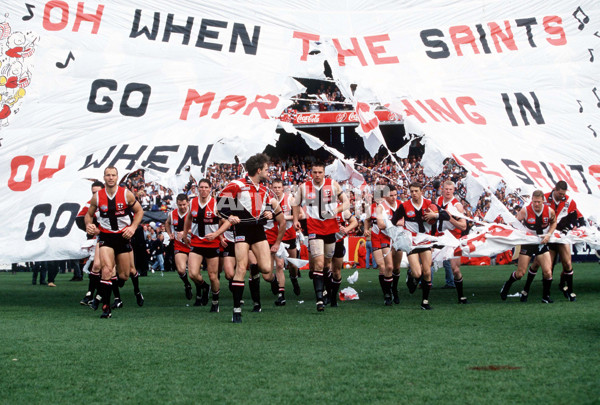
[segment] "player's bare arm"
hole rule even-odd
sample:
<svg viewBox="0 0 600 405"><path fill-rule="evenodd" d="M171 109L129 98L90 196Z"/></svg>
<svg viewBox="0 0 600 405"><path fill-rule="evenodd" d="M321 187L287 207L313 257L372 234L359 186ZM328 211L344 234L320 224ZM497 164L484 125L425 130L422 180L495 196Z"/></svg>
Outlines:
<svg viewBox="0 0 600 405"><path fill-rule="evenodd" d="M93 222L95 213L97 209L97 194L94 194L90 202L88 210L84 218L86 229L87 234L94 236L99 232L96 226Z"/></svg>
<svg viewBox="0 0 600 405"><path fill-rule="evenodd" d="M127 239L131 239L135 233L136 229L140 224L143 218L143 210L140 204L136 199L134 195L131 191L127 191L126 194L127 203L131 208L134 214L134 216L131 225L125 228L123 232L123 237Z"/></svg>
<svg viewBox="0 0 600 405"><path fill-rule="evenodd" d="M232 226L231 222L226 220L220 219L220 225L217 231L210 233L205 236L205 239L209 240L213 240L219 237Z"/></svg>
<svg viewBox="0 0 600 405"><path fill-rule="evenodd" d="M553 209L549 209L549 212L550 222L547 234L543 236L542 243L544 244L548 243L549 240L552 235L556 229L557 224L556 217L555 213Z"/></svg>
<svg viewBox="0 0 600 405"><path fill-rule="evenodd" d="M292 207L293 222L294 226L297 231L301 231L301 226L299 221L300 215L301 207L304 197L303 191L303 187L299 187L294 199L293 202L290 203Z"/></svg>

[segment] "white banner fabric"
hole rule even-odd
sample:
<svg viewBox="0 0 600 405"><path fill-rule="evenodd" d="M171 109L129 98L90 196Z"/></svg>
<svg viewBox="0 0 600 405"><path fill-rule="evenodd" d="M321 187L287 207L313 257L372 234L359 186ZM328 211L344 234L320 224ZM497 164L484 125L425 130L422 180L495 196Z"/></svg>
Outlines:
<svg viewBox="0 0 600 405"><path fill-rule="evenodd" d="M233 162L236 154L242 161L276 141L277 118L302 87L293 77L322 78L324 60L330 65L335 81L363 118L361 129L367 139L378 139L378 124L370 114L378 104L402 115L409 133L425 135L428 152L424 165L432 172L441 167L439 160L451 155L466 167L483 187L493 188L501 178L513 189L549 191L557 180L567 180L570 193L586 217L597 218L600 192L600 90L600 3L592 0L538 0L508 4L502 1L398 1L292 2L268 0L259 2L157 1L8 1L3 1L0 27L0 214L4 228L0 238L0 255L5 261L42 260L76 257L86 236L73 225L75 212L90 198L90 179L102 179L102 168L114 164L122 174L141 168L156 180L178 188L187 169L198 179L212 161Z"/></svg>

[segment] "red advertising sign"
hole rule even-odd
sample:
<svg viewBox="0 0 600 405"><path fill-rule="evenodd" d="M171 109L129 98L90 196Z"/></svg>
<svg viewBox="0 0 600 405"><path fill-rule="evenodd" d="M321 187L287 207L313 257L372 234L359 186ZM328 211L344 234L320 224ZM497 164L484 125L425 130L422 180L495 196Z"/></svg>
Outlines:
<svg viewBox="0 0 600 405"><path fill-rule="evenodd" d="M288 110L280 116L280 121L293 123L296 126L316 126L323 125L325 126L351 124L359 124L359 120L356 111L331 111L319 112L299 113L294 110ZM402 117L395 113L385 110L378 110L374 112L381 124L399 124L403 123Z"/></svg>

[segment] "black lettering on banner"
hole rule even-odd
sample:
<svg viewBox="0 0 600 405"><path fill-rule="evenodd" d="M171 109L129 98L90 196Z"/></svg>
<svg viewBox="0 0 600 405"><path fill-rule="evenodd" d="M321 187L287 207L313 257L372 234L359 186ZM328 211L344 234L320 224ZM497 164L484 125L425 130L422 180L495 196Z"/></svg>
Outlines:
<svg viewBox="0 0 600 405"><path fill-rule="evenodd" d="M93 81L92 83L89 100L87 107L88 111L96 113L107 113L111 111L113 106L113 102L108 96L104 96L102 100L105 104L98 104L96 101L98 90L102 88L107 88L112 91L116 91L118 86L116 81L111 79L98 79Z"/></svg>
<svg viewBox="0 0 600 405"><path fill-rule="evenodd" d="M74 223L78 213L80 209L80 205L76 203L64 203L59 206L55 218L49 232L49 238L61 237L65 237L69 234ZM58 223L63 215L66 213L70 214L67 222L62 228L58 228Z"/></svg>
<svg viewBox="0 0 600 405"><path fill-rule="evenodd" d="M501 159L502 162L524 183L530 185L534 185L534 183L529 176L522 171L518 169L520 169L520 168L519 164L509 159Z"/></svg>
<svg viewBox="0 0 600 405"><path fill-rule="evenodd" d="M121 114L125 116L136 117L140 117L144 115L146 111L148 106L148 102L151 94L151 88L149 85L140 83L129 83L125 88L121 102L119 110ZM133 108L128 105L128 101L130 96L134 92L138 92L142 93L142 99L138 107Z"/></svg>
<svg viewBox="0 0 600 405"><path fill-rule="evenodd" d="M592 192L588 185L587 181L584 174L584 169L582 165L569 165L569 168L578 172L587 190L587 192L588 194L592 194Z"/></svg>
<svg viewBox="0 0 600 405"><path fill-rule="evenodd" d="M489 54L491 53L491 49L489 47L486 37L486 33L484 29L483 28L482 24L476 24L476 28L479 35L480 42L484 51L484 53Z"/></svg>
<svg viewBox="0 0 600 405"><path fill-rule="evenodd" d="M519 108L520 114L525 125L530 125L527 114L527 111L539 126L545 123L541 110L540 105L535 92L530 92L531 97L533 100L534 105L532 106L528 98L522 93L514 93ZM505 106L505 109L512 126L517 126L519 125L513 113L513 109L508 94L506 93L501 93L502 100Z"/></svg>
<svg viewBox="0 0 600 405"><path fill-rule="evenodd" d="M102 167L110 156L116 147L117 146L113 145L108 150L104 156L100 161L96 160L92 161L94 154L86 156L86 158L83 166L79 169L78 170L80 171L89 168L89 167L98 168Z"/></svg>
<svg viewBox="0 0 600 405"><path fill-rule="evenodd" d="M254 26L253 36L251 42L245 25L240 23L234 23L230 45L229 52L235 52L238 40L238 38L241 40L245 53L248 54L256 55L257 51L258 44L260 32L260 26Z"/></svg>
<svg viewBox="0 0 600 405"><path fill-rule="evenodd" d="M138 151L134 154L125 154L129 146L128 144L124 144L119 150L109 165L110 166L116 166L116 163L120 160L129 160L129 164L127 165L126 170L130 170L134 167L136 162L141 156L148 146L143 144Z"/></svg>
<svg viewBox="0 0 600 405"><path fill-rule="evenodd" d="M440 48L440 51L426 51L427 56L433 59L437 59L446 58L450 56L449 49L445 42L439 39L431 39L428 37L439 37L443 38L444 36L443 32L438 29L428 29L420 32L420 36L422 41L425 46L432 48Z"/></svg>
<svg viewBox="0 0 600 405"><path fill-rule="evenodd" d="M540 125L545 124L540 108L540 105L535 92L529 92L534 102L534 106L533 109L528 99L524 94L520 93L515 93L520 112L525 125L529 125L529 123L525 109L527 109L537 124Z"/></svg>
<svg viewBox="0 0 600 405"><path fill-rule="evenodd" d="M201 26L195 46L203 48L212 50L221 51L223 46L220 44L206 42L205 39L206 38L218 39L219 33L218 31L207 30L209 26L220 28L227 28L227 22L223 21L207 19L202 19Z"/></svg>
<svg viewBox="0 0 600 405"><path fill-rule="evenodd" d="M508 94L504 93L501 93L502 100L505 106L505 109L512 126L518 126L518 124L512 110L512 106L509 99Z"/></svg>
<svg viewBox="0 0 600 405"><path fill-rule="evenodd" d="M544 162L540 161L540 164L544 169L548 177L554 185L555 185L557 181L554 179L550 171L547 166Z"/></svg>
<svg viewBox="0 0 600 405"><path fill-rule="evenodd" d="M182 45L188 45L191 35L191 31L193 26L194 18L192 17L188 17L187 22L185 26L177 25L173 25L174 14L168 14L167 19L166 25L164 31L162 42L169 42L170 37L172 32L173 33L183 34L183 38Z"/></svg>
<svg viewBox="0 0 600 405"><path fill-rule="evenodd" d="M169 146L157 146L152 149L147 158L147 159L142 162L141 165L150 169L156 170L160 172L164 173L168 172L169 168L167 167L158 166L157 164L166 164L169 157L164 155L160 155L161 152L177 152L179 148L179 145L173 145Z"/></svg>
<svg viewBox="0 0 600 405"><path fill-rule="evenodd" d="M35 206L32 210L29 221L25 237L25 241L30 241L38 239L42 236L46 228L46 226L43 221L39 224L38 228L34 230L33 227L37 216L42 215L46 217L50 216L52 207L50 203L40 204Z"/></svg>
<svg viewBox="0 0 600 405"><path fill-rule="evenodd" d="M198 145L189 145L186 150L185 154L179 166L176 171L176 175L180 174L183 168L188 165L188 161L192 160L190 165L199 166L203 172L209 156L213 146L213 144L207 145L201 162L199 159L199 150Z"/></svg>
<svg viewBox="0 0 600 405"><path fill-rule="evenodd" d="M145 35L149 40L155 40L157 36L159 28L160 22L160 13L155 11L153 19L152 31L150 31L146 25L141 30L139 29L142 10L136 8L135 12L134 19L129 37L132 38L136 38L141 35Z"/></svg>
<svg viewBox="0 0 600 405"><path fill-rule="evenodd" d="M533 18L529 18L517 19L515 20L517 27L526 27L526 32L528 40L529 43L531 47L535 48L536 46L535 41L534 43L533 36L531 26L533 25L537 25L537 21L536 18L531 17Z"/></svg>

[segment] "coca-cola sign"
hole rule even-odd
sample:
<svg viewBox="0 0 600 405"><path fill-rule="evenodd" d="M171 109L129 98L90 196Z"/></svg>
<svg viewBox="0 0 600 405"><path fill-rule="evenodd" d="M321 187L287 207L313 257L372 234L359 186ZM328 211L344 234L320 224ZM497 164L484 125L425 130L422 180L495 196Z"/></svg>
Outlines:
<svg viewBox="0 0 600 405"><path fill-rule="evenodd" d="M335 124L354 123L358 123L359 121L357 113L355 111L319 112L290 114L289 111L281 115L280 120L284 122L291 122L295 125ZM374 112L380 122L397 122L402 121L402 117L395 113L385 110L378 110Z"/></svg>
<svg viewBox="0 0 600 405"><path fill-rule="evenodd" d="M311 113L309 114L298 114L296 118L296 123L299 124L309 124L320 123L320 114L318 113Z"/></svg>

